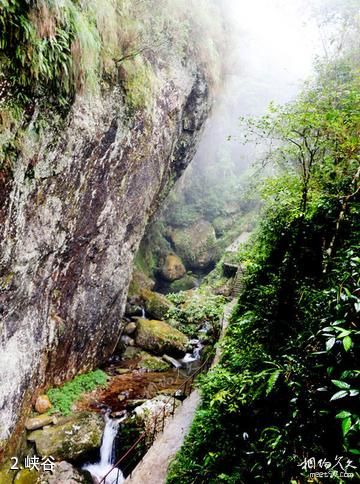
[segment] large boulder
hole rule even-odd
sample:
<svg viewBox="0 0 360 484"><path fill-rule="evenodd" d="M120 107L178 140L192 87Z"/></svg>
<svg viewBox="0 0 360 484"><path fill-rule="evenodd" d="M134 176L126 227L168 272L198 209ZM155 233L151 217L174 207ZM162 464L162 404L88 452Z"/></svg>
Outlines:
<svg viewBox="0 0 360 484"><path fill-rule="evenodd" d="M156 356L151 355L145 351L141 351L141 352L138 356L139 359L136 364L136 369L140 369L148 371L157 372L161 372L166 371L170 369L170 364L165 361L161 358Z"/></svg>
<svg viewBox="0 0 360 484"><path fill-rule="evenodd" d="M143 272L137 269L135 269L132 275L132 277L129 288L129 293L128 293L130 297L136 295L140 294L141 290L145 289L152 290L155 286L155 282Z"/></svg>
<svg viewBox="0 0 360 484"><path fill-rule="evenodd" d="M206 269L217 261L219 257L216 239L215 231L212 225L208 221L202 220L186 228L173 230L170 235L171 239L176 251L184 262L187 267L198 270Z"/></svg>
<svg viewBox="0 0 360 484"><path fill-rule="evenodd" d="M185 275L184 277L171 283L169 287L170 292L176 293L182 291L187 291L195 288L198 284L198 280L194 276L190 275Z"/></svg>
<svg viewBox="0 0 360 484"><path fill-rule="evenodd" d="M28 436L28 440L35 443L37 453L41 456L52 456L57 460L72 460L76 459L90 451L100 447L104 428L104 421L100 414L86 412L82 412L59 420L58 424L52 426L48 426L40 430L35 430Z"/></svg>
<svg viewBox="0 0 360 484"><path fill-rule="evenodd" d="M146 435L153 435L154 431L154 427L156 427L156 432L161 432L163 425L163 418L167 418L172 415L174 410L180 405L180 401L164 395L159 395L147 401L134 409L135 417L138 424L144 427Z"/></svg>
<svg viewBox="0 0 360 484"><path fill-rule="evenodd" d="M139 318L137 322L136 345L144 349L159 355L166 353L176 357L183 356L186 351L186 346L188 342L188 338L181 332L163 321L143 319Z"/></svg>
<svg viewBox="0 0 360 484"><path fill-rule="evenodd" d="M83 471L79 471L73 467L70 463L63 461L54 464L54 468L53 472L42 472L39 480L39 484L92 484L93 480L89 472Z"/></svg>
<svg viewBox="0 0 360 484"><path fill-rule="evenodd" d="M161 269L161 276L168 281L172 282L182 278L186 274L186 270L181 260L177 255L173 254L168 254L165 259L165 261Z"/></svg>
<svg viewBox="0 0 360 484"><path fill-rule="evenodd" d="M146 312L147 315L154 318L159 320L166 319L168 311L175 306L163 295L159 293L148 290L144 289L146 290L141 291L141 295Z"/></svg>

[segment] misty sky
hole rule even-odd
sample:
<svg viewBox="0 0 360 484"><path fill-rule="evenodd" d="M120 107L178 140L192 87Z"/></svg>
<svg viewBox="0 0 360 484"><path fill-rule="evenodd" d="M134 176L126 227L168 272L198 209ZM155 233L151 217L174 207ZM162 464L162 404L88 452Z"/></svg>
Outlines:
<svg viewBox="0 0 360 484"><path fill-rule="evenodd" d="M270 102L284 103L294 98L300 90L303 83L312 73L312 68L315 56L323 54L316 23L311 17L311 11L307 8L308 0L217 0L226 20L227 29L231 36L225 49L228 54L227 67L223 87L217 98L214 110L206 129L196 157L192 165L214 162L217 151L227 143L226 139L230 135L236 138L239 134L239 117L245 115L259 115L264 114ZM237 165L245 168L257 157L252 146L242 147L238 143L232 147L232 157ZM190 165L189 172L193 171Z"/></svg>

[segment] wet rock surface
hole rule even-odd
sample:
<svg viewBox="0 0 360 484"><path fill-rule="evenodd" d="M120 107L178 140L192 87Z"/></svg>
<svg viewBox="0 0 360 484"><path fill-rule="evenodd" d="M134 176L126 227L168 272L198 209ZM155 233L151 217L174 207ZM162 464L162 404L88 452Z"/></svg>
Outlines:
<svg viewBox="0 0 360 484"><path fill-rule="evenodd" d="M28 436L28 441L35 443L37 454L43 457L51 456L58 460L75 460L88 452L97 448L100 446L104 427L104 421L101 415L94 413L89 413L83 412L60 419L59 423L31 432Z"/></svg>

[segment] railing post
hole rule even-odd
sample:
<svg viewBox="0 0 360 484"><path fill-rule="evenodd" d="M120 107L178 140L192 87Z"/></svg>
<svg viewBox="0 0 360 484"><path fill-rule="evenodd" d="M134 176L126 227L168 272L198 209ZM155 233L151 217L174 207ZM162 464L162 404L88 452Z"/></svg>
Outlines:
<svg viewBox="0 0 360 484"><path fill-rule="evenodd" d="M155 415L154 426L154 428L152 438L152 442L153 444L156 436L157 417L157 415Z"/></svg>
<svg viewBox="0 0 360 484"><path fill-rule="evenodd" d="M163 412L162 427L162 432L164 431L165 421L166 406L166 402L163 408Z"/></svg>
<svg viewBox="0 0 360 484"><path fill-rule="evenodd" d="M173 402L172 415L174 418L175 408L175 399L176 401L175 396L174 394L173 398Z"/></svg>

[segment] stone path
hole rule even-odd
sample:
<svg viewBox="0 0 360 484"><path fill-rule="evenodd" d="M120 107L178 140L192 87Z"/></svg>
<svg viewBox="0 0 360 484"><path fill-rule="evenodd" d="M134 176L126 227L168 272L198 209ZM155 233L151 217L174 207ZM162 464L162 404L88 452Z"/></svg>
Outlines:
<svg viewBox="0 0 360 484"><path fill-rule="evenodd" d="M190 428L196 409L200 402L200 396L196 389L183 403L183 405L176 410L174 417L169 420L165 426L164 432L160 435L130 476L125 480L125 484L142 484L146 483L161 484L165 483L168 467L170 462L180 448Z"/></svg>

